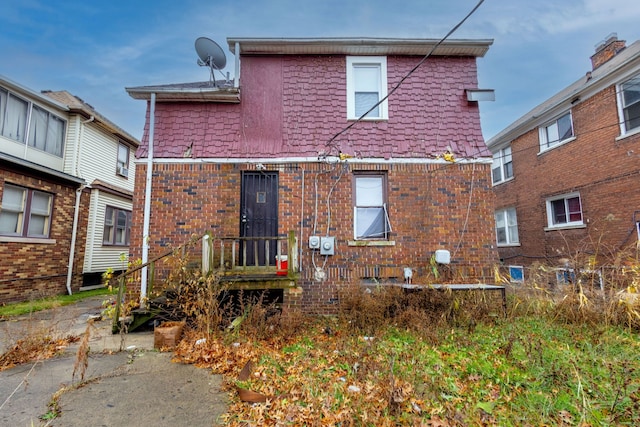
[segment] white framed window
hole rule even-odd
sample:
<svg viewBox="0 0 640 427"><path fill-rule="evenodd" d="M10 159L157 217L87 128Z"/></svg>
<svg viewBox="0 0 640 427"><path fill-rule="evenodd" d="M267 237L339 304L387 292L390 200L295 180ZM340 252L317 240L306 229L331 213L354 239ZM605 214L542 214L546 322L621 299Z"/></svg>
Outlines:
<svg viewBox="0 0 640 427"><path fill-rule="evenodd" d="M579 226L584 225L583 218L581 200L579 193L573 193L552 198L546 200L546 204L548 224L548 228L560 228L570 226Z"/></svg>
<svg viewBox="0 0 640 427"><path fill-rule="evenodd" d="M26 128L28 113L28 109L29 103L26 101L5 90L0 89L0 134L5 137L24 143L25 142Z"/></svg>
<svg viewBox="0 0 640 427"><path fill-rule="evenodd" d="M37 106L33 106L31 114L28 144L38 149L62 158L63 150L65 124L64 120Z"/></svg>
<svg viewBox="0 0 640 427"><path fill-rule="evenodd" d="M387 239L391 229L386 206L386 174L379 174L359 173L354 176L354 235L355 239Z"/></svg>
<svg viewBox="0 0 640 427"><path fill-rule="evenodd" d="M621 108L621 133L624 134L640 128L640 75L638 75L621 84L618 91Z"/></svg>
<svg viewBox="0 0 640 427"><path fill-rule="evenodd" d="M503 209L495 211L496 242L498 246L518 245L519 241L516 211L514 207Z"/></svg>
<svg viewBox="0 0 640 427"><path fill-rule="evenodd" d="M539 128L539 134L540 150L545 151L569 140L574 137L574 135L571 112L570 111L556 119Z"/></svg>
<svg viewBox="0 0 640 427"><path fill-rule="evenodd" d="M2 205L0 209L0 235L23 237L48 238L50 230L51 217L53 198L53 194L14 185L5 184L2 197Z"/></svg>
<svg viewBox="0 0 640 427"><path fill-rule="evenodd" d="M130 241L131 215L131 211L125 210L111 206L107 206L105 210L105 218L103 234L103 245L124 246L128 246Z"/></svg>
<svg viewBox="0 0 640 427"><path fill-rule="evenodd" d="M378 105L377 104L387 96L387 61L385 56L347 56L347 119L354 120L359 118L373 107L375 106L363 119L376 120L384 120L388 119L388 104L386 99Z"/></svg>
<svg viewBox="0 0 640 427"><path fill-rule="evenodd" d="M128 177L129 163L129 155L130 151L129 146L123 143L118 143L117 165L117 169L116 173L124 178Z"/></svg>
<svg viewBox="0 0 640 427"><path fill-rule="evenodd" d="M494 185L505 181L513 178L513 173L512 150L510 146L493 153L492 176L492 181Z"/></svg>
<svg viewBox="0 0 640 427"><path fill-rule="evenodd" d="M0 88L0 134L5 137L22 143L26 143L30 146L56 156L63 157L63 152L66 124L65 120L44 109L18 97L12 93Z"/></svg>

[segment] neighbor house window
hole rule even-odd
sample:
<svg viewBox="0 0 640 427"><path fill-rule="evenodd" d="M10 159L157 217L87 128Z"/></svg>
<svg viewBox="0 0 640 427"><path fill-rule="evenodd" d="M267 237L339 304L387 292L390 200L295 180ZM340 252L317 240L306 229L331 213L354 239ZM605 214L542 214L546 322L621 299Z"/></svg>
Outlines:
<svg viewBox="0 0 640 427"><path fill-rule="evenodd" d="M620 93L622 108L622 115L623 133L627 133L633 130L640 128L640 74L624 83L620 87Z"/></svg>
<svg viewBox="0 0 640 427"><path fill-rule="evenodd" d="M583 219L581 201L580 197L578 193L573 193L571 194L549 199L546 202L547 210L548 226L551 228L568 226L583 225Z"/></svg>
<svg viewBox="0 0 640 427"><path fill-rule="evenodd" d="M387 119L388 115L387 100L386 99L378 105L377 104L387 96L387 74L386 57L347 56L347 119L357 119L367 113L364 119ZM373 108L369 113L366 112Z"/></svg>
<svg viewBox="0 0 640 427"><path fill-rule="evenodd" d="M31 146L51 154L62 157L65 126L65 122L60 118L41 108L33 106L31 114L29 134L28 144Z"/></svg>
<svg viewBox="0 0 640 427"><path fill-rule="evenodd" d="M496 239L498 246L515 245L519 243L517 220L516 212L515 208L508 208L506 209L502 209L495 212L496 235Z"/></svg>
<svg viewBox="0 0 640 427"><path fill-rule="evenodd" d="M510 146L500 150L493 155L492 176L493 184L497 184L507 180L513 177L512 151Z"/></svg>
<svg viewBox="0 0 640 427"><path fill-rule="evenodd" d="M386 239L391 231L386 206L386 175L380 174L356 174L354 178L354 234L356 239Z"/></svg>
<svg viewBox="0 0 640 427"><path fill-rule="evenodd" d="M19 98L7 91L0 89L0 127L2 136L21 142L25 143L26 128L28 109L28 102Z"/></svg>
<svg viewBox="0 0 640 427"><path fill-rule="evenodd" d="M129 163L129 147L125 144L119 143L118 147L117 162L117 174L124 177L128 177Z"/></svg>
<svg viewBox="0 0 640 427"><path fill-rule="evenodd" d="M121 209L107 205L105 212L105 219L103 235L103 244L108 245L128 246L130 241L131 211Z"/></svg>
<svg viewBox="0 0 640 427"><path fill-rule="evenodd" d="M6 184L3 190L2 203L0 210L0 235L23 237L49 238L52 207L53 195L48 193L23 187Z"/></svg>
<svg viewBox="0 0 640 427"><path fill-rule="evenodd" d="M66 121L44 109L24 100L5 90L0 89L0 131L3 136L22 143L26 143L30 146L59 157L63 157L63 151ZM28 133L26 123L29 122Z"/></svg>
<svg viewBox="0 0 640 427"><path fill-rule="evenodd" d="M572 118L570 111L554 121L539 128L540 147L542 152L568 140L574 136Z"/></svg>

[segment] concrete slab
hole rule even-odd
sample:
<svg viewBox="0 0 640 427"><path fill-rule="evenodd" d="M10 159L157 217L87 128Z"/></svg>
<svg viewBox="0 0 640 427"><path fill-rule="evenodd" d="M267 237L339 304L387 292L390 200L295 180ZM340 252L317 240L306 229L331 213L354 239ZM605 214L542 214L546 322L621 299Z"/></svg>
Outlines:
<svg viewBox="0 0 640 427"><path fill-rule="evenodd" d="M171 353L161 353L153 350L153 332L146 332L112 335L110 320L98 320L89 325L86 320L100 314L103 297L93 297L75 304L0 322L0 353L11 347L17 339L29 333L49 332L56 336L81 335L88 330L90 351L84 383L80 384L79 374L73 379L73 372L79 342L67 348L62 356L21 366L0 372L0 425L21 427L44 426L177 426L181 425L204 426L217 425L220 416L227 409L227 394L221 391L221 376L212 375L209 370L170 362ZM53 420L41 420L56 392L60 395L58 400L61 414Z"/></svg>

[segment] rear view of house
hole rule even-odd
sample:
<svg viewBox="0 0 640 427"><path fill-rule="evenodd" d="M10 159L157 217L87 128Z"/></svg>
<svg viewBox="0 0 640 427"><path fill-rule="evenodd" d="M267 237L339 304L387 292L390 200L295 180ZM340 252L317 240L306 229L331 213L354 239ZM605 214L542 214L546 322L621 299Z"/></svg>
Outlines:
<svg viewBox="0 0 640 427"><path fill-rule="evenodd" d="M235 56L235 76L218 80L126 88L131 97L148 102L147 122L138 155L132 236L132 257L149 258L187 241L191 236L210 232L225 261L221 266L228 275L247 265L270 265L277 276L276 257L288 256L286 280L268 287L281 287L287 304L297 304L314 313L335 311L340 287L352 283L431 283L444 280L471 283L488 280L497 259L493 244L493 200L490 177L491 155L485 145L480 128L476 59L486 54L492 40L448 40L436 47L437 39L314 39L228 38L229 49ZM294 235L295 251L279 250L275 240L293 242L286 237ZM436 251L443 255L441 267L432 261ZM237 286L256 286L257 278L251 282L236 282ZM240 243L236 250L224 243L236 239ZM262 239L272 241L266 245L253 243Z"/></svg>
<svg viewBox="0 0 640 427"><path fill-rule="evenodd" d="M640 231L640 41L627 46L614 33L596 47L596 52L591 56L592 68L575 82L536 107L487 142L494 156L493 185L497 197L496 224L496 237L501 259L515 271L518 280L527 278L527 267L536 262L558 267L556 280L560 283L571 281L579 269L599 274L600 268L621 267L629 254L624 251L637 244Z"/></svg>
<svg viewBox="0 0 640 427"><path fill-rule="evenodd" d="M101 274L110 269L116 271L126 269L127 265L135 171L132 165L138 141L97 112L88 104L65 91L37 93L0 75L0 303L25 300L61 293L71 293L101 283Z"/></svg>

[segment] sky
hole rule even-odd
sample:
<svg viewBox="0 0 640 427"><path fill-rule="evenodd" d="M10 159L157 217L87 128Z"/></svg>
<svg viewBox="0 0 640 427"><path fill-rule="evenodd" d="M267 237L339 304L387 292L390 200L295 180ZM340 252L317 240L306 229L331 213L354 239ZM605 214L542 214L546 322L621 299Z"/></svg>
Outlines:
<svg viewBox="0 0 640 427"><path fill-rule="evenodd" d="M209 79L209 68L198 66L194 43L198 37L207 37L218 43L227 54L227 69L233 78L234 57L228 50L227 37L335 37L442 38L476 6L479 0L290 0L128 0L92 1L4 0L0 17L0 74L32 90L66 90L93 106L97 111L138 139L142 137L146 107L145 101L135 100L127 94L126 87L205 81ZM595 46L613 32L629 45L640 38L640 4L634 0L485 0L449 39L494 39L486 56L478 59L479 89L495 89L496 101L479 104L483 134L487 140L537 105L586 74L591 68L590 56L595 52Z"/></svg>

